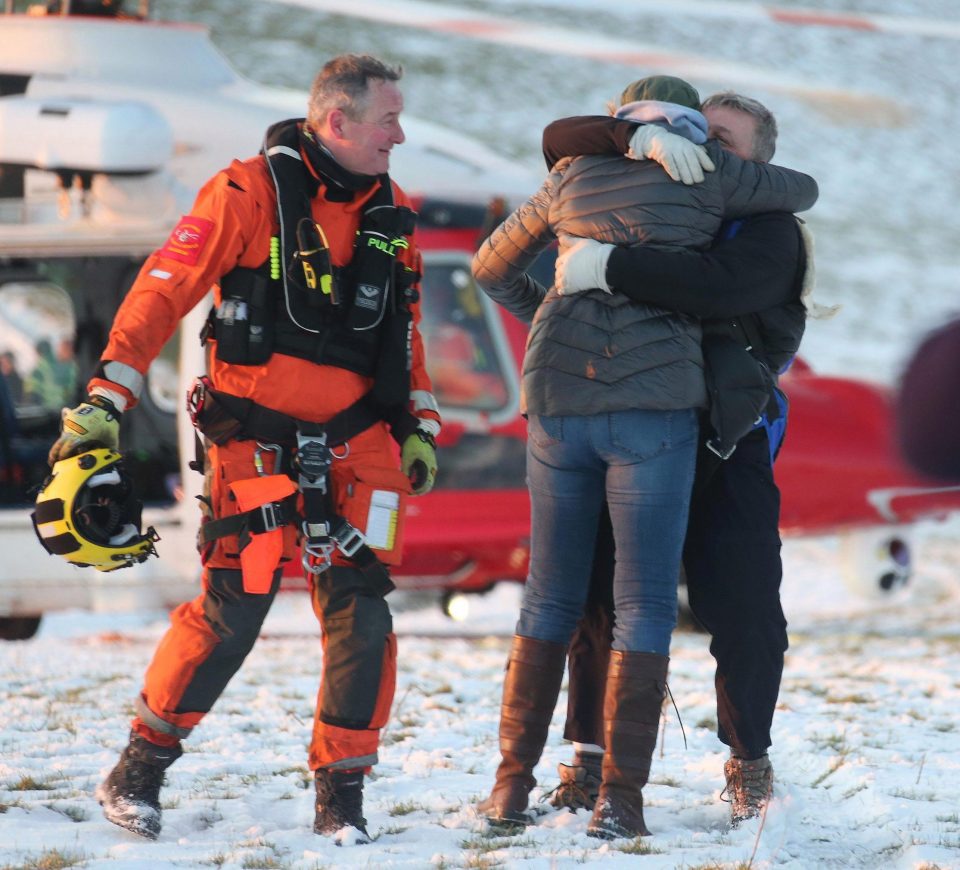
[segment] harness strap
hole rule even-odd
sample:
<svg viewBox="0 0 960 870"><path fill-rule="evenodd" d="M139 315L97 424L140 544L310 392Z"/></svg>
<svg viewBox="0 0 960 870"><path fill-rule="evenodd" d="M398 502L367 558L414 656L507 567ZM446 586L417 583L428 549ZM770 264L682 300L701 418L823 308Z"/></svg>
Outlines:
<svg viewBox="0 0 960 870"><path fill-rule="evenodd" d="M250 399L240 397L212 388L208 379L204 377L195 382L190 399L190 410L194 425L208 438L216 444L223 444L231 440L256 440L280 445L288 449L297 446L297 431L316 435L325 434L327 446L336 446L344 443L382 420L389 423L394 438L400 443L417 427L416 417L408 411L397 407L386 409L380 407L370 392L324 423L310 423L259 404Z"/></svg>
<svg viewBox="0 0 960 870"><path fill-rule="evenodd" d="M297 492L280 501L267 503L249 511L204 523L201 527L199 535L200 543L204 545L223 537L231 535L245 536L252 534L261 534L295 522L298 518L298 513L296 508Z"/></svg>

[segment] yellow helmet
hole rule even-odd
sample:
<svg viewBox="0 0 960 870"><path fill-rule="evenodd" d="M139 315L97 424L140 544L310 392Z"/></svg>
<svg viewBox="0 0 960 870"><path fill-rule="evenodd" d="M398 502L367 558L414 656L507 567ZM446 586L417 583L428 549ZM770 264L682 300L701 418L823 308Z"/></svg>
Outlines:
<svg viewBox="0 0 960 870"><path fill-rule="evenodd" d="M144 561L151 555L157 555L154 543L160 539L153 527L141 532L142 503L135 499L131 482L122 466L120 453L101 447L55 463L38 496L32 518L38 538L47 551L81 567L94 567L101 571L110 571Z"/></svg>

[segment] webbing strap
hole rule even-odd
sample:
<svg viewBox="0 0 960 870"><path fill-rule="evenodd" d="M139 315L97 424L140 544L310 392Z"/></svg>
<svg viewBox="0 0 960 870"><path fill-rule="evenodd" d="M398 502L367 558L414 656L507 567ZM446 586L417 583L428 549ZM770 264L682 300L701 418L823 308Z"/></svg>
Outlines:
<svg viewBox="0 0 960 870"><path fill-rule="evenodd" d="M296 507L297 494L295 493L278 502L270 502L248 511L224 518L208 521L202 525L199 535L201 545L229 535L261 534L292 523L298 518Z"/></svg>

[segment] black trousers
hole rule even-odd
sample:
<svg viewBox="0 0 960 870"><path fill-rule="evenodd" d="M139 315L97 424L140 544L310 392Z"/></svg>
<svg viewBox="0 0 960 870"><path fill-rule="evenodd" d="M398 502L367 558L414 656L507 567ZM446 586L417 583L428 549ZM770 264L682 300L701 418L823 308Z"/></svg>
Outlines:
<svg viewBox="0 0 960 870"><path fill-rule="evenodd" d="M774 481L766 433L758 429L741 440L735 452L722 463L705 449L699 457L684 552L684 567L690 605L695 617L711 635L710 650L716 661L718 736L738 756L750 758L762 755L771 744L770 732L788 641L779 592L782 575L779 529L780 493ZM568 716L564 735L568 740L602 745L602 710L606 663L613 621L611 588L614 551L608 520L602 516L586 613L573 639L570 650Z"/></svg>

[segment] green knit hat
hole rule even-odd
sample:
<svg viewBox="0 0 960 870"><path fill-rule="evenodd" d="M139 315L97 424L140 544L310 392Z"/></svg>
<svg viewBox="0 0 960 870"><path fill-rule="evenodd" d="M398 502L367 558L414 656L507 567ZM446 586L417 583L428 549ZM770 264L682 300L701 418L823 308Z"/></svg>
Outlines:
<svg viewBox="0 0 960 870"><path fill-rule="evenodd" d="M677 77L663 75L657 75L638 80L627 86L621 95L620 106L635 101L651 100L674 103L699 111L701 107L701 103L699 93L692 85Z"/></svg>

